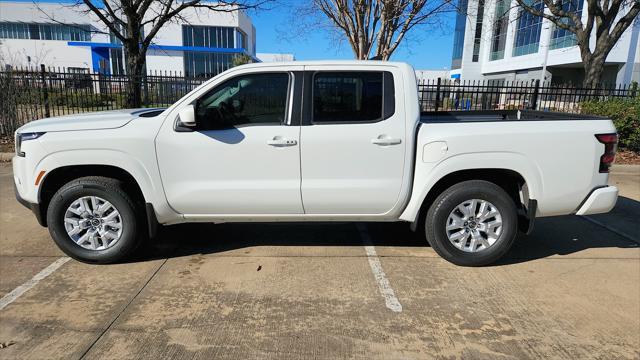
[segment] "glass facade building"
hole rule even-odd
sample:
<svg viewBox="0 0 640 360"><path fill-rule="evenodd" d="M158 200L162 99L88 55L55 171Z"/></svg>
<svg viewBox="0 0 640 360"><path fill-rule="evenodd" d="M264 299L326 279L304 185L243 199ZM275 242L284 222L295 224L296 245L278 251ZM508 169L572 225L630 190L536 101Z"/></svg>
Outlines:
<svg viewBox="0 0 640 360"><path fill-rule="evenodd" d="M459 0L459 10L456 16L456 20L454 34L454 41L452 59L451 69L458 69L461 67L463 51L464 47L464 41L467 18L468 0Z"/></svg>
<svg viewBox="0 0 640 360"><path fill-rule="evenodd" d="M212 77L232 67L232 61L235 55L235 54L226 53L204 52L185 51L183 56L185 77Z"/></svg>
<svg viewBox="0 0 640 360"><path fill-rule="evenodd" d="M506 0L497 0L492 30L491 41L491 47L489 57L490 61L502 59L504 58L506 43L507 33L509 22L510 1Z"/></svg>
<svg viewBox="0 0 640 360"><path fill-rule="evenodd" d="M474 44L473 51L472 62L478 62L479 58L480 49L480 45L482 37L482 32L483 20L484 14L485 0L478 0L478 6L474 39Z"/></svg>
<svg viewBox="0 0 640 360"><path fill-rule="evenodd" d="M183 42L183 46L218 48L234 48L235 42L235 36L236 29L231 27L188 26L183 24L182 28Z"/></svg>
<svg viewBox="0 0 640 360"><path fill-rule="evenodd" d="M215 49L242 49L247 50L248 43L246 34L238 29L233 27L194 26L188 25L182 25L183 46L188 47L197 47L210 48L212 51L186 50L183 57L185 75L192 77L212 77L232 67L232 62L236 54L227 52L215 51Z"/></svg>
<svg viewBox="0 0 640 360"><path fill-rule="evenodd" d="M77 68L105 75L128 75L127 65L130 59L126 45L132 45L131 51L142 45L144 38L126 40L132 35L126 19L115 26L106 26L97 16L91 16L75 6L70 6L64 1L40 1L0 0L0 41L3 52L10 54L11 66L29 66L42 64L51 67ZM201 13L201 9L189 8L183 10L180 17L164 24L157 30L146 48L143 71L152 74L169 72L178 75L210 77L230 68L235 63L257 61L255 49L256 41L256 30L249 15L245 12L231 7L227 10ZM147 36L155 24L146 18L140 28L141 37ZM148 3L151 14L163 9L157 0ZM125 35L120 40L115 34Z"/></svg>
<svg viewBox="0 0 640 360"><path fill-rule="evenodd" d="M24 23L11 22L0 22L0 38L9 39L53 40L72 41L91 41L91 28L89 25L61 24Z"/></svg>
<svg viewBox="0 0 640 360"><path fill-rule="evenodd" d="M551 37L550 50L564 48L576 45L577 43L576 35L568 30L564 29L554 26L554 30ZM583 7L583 0L564 0L562 4L563 10L568 13L572 13L581 14ZM569 25L573 25L573 22L569 18L565 18L565 22Z"/></svg>
<svg viewBox="0 0 640 360"><path fill-rule="evenodd" d="M518 21L517 21L515 38L512 56L520 56L530 54L537 53L539 48L540 38L542 26L542 18L534 15L522 9L518 13ZM540 2L531 5L533 8L540 11L544 11L544 4Z"/></svg>

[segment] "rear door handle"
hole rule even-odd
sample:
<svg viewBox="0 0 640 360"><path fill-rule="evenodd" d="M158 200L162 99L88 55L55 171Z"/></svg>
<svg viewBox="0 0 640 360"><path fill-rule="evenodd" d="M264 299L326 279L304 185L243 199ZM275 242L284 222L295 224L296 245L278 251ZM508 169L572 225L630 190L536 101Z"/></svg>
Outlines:
<svg viewBox="0 0 640 360"><path fill-rule="evenodd" d="M396 145L401 143L401 139L399 138L392 138L385 135L381 135L376 138L371 140L372 143L378 145L383 146Z"/></svg>
<svg viewBox="0 0 640 360"><path fill-rule="evenodd" d="M280 136L276 136L269 140L268 139L267 144L271 146L278 147L294 146L297 145L297 140L284 138Z"/></svg>

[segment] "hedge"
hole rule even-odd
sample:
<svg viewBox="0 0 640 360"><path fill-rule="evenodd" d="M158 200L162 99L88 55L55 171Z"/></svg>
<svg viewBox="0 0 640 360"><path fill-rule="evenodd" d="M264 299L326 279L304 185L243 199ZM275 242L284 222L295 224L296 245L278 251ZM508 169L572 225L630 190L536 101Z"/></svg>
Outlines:
<svg viewBox="0 0 640 360"><path fill-rule="evenodd" d="M589 101L581 103L581 113L586 114L599 115L611 118L615 124L619 137L619 147L629 150L640 152L640 96L636 96L635 98L619 99L616 98L603 101Z"/></svg>

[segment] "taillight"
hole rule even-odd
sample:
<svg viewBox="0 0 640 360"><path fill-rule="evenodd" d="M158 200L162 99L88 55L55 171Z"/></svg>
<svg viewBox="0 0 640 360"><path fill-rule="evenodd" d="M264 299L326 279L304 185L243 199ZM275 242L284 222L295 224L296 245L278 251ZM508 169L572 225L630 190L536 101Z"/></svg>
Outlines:
<svg viewBox="0 0 640 360"><path fill-rule="evenodd" d="M618 137L616 133L611 133L609 134L597 134L595 135L599 142L605 145L604 154L600 158L599 173L608 173L611 165L614 161L617 148Z"/></svg>

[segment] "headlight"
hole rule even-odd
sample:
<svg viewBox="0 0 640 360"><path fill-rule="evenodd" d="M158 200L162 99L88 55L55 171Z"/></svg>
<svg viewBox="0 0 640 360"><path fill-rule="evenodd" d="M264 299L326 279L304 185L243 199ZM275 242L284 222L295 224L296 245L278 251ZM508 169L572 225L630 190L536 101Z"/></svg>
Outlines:
<svg viewBox="0 0 640 360"><path fill-rule="evenodd" d="M45 132L30 132L28 133L17 133L16 136L15 142L16 148L16 152L17 156L25 157L25 153L21 150L21 146L24 141L32 140L36 139L45 134Z"/></svg>

